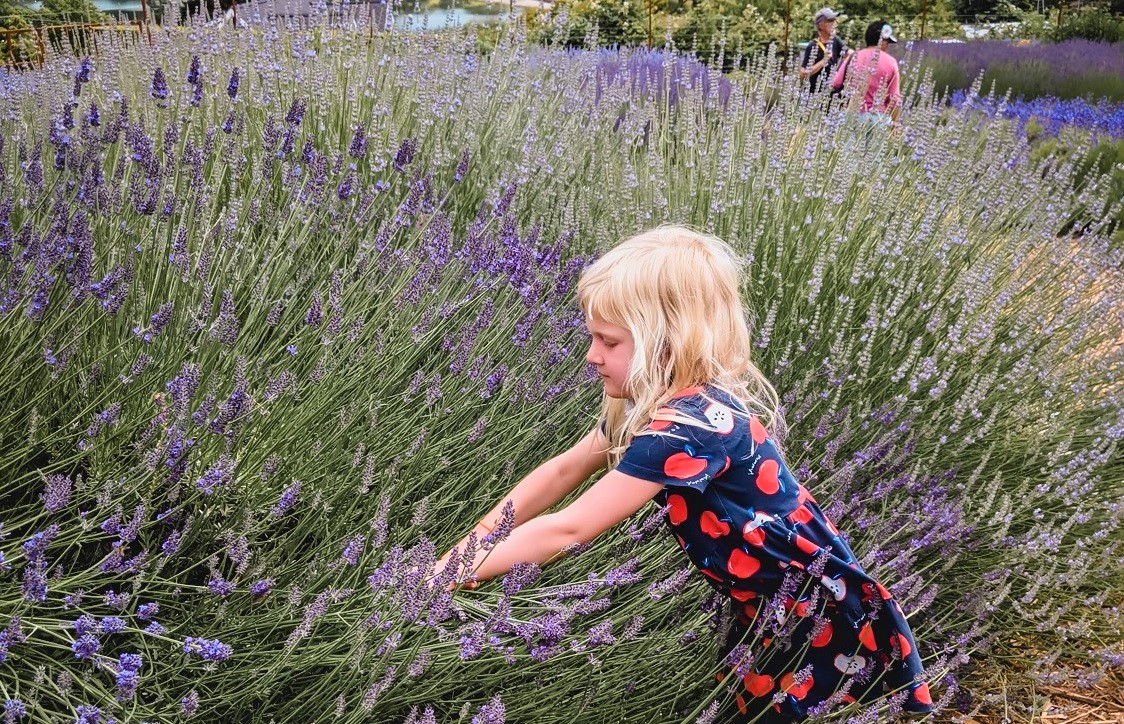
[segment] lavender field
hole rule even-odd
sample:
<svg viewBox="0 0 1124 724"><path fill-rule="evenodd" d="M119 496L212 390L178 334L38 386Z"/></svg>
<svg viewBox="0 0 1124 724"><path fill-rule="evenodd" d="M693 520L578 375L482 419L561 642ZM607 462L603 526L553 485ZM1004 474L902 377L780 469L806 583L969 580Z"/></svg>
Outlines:
<svg viewBox="0 0 1124 724"><path fill-rule="evenodd" d="M654 507L562 561L454 592L422 575L519 477L594 425L600 391L583 363L586 341L572 291L583 265L621 237L661 222L688 222L723 236L745 255L757 362L782 393L791 465L909 614L941 718L971 711L999 696L975 668L984 653L1001 655L1031 681L1090 685L1124 665L1120 606L1124 590L1123 254L1109 245L1103 183L1073 188L1073 159L1034 160L1017 123L949 107L922 91L899 137L855 137L843 115L795 92L769 57L733 78L671 53L563 51L529 45L515 32L482 54L472 32L370 34L365 27L287 27L251 17L249 26L154 34L152 46L107 33L93 55L65 55L0 79L0 695L5 722L707 722L731 691L717 684L716 605L701 577L689 571ZM871 711L824 711L824 719L872 721L895 713L888 701Z"/></svg>

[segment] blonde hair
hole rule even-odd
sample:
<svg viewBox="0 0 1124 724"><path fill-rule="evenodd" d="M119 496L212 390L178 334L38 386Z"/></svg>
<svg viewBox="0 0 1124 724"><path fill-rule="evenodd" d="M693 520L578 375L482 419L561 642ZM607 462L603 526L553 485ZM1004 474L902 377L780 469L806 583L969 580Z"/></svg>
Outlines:
<svg viewBox="0 0 1124 724"><path fill-rule="evenodd" d="M634 351L624 388L628 401L603 396L601 416L609 444L608 454L614 465L634 438L654 419L665 419L688 424L703 424L662 407L677 393L689 387L710 384L739 401L771 431L782 426L775 389L750 360L751 344L748 324L739 289L739 275L742 263L730 246L718 238L684 226L662 226L635 235L612 249L585 270L578 284L578 299L584 314L627 329L633 337Z"/></svg>

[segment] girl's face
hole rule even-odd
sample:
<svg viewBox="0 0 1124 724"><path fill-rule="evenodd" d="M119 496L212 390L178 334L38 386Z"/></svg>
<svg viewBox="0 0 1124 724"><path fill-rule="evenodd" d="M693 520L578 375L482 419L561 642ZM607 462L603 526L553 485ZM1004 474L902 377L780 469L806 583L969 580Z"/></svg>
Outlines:
<svg viewBox="0 0 1124 724"><path fill-rule="evenodd" d="M634 349L634 341L630 332L626 329L597 318L587 316L586 325L591 337L591 344L586 356L587 362L596 368L602 379L608 396L614 398L627 398L624 389Z"/></svg>

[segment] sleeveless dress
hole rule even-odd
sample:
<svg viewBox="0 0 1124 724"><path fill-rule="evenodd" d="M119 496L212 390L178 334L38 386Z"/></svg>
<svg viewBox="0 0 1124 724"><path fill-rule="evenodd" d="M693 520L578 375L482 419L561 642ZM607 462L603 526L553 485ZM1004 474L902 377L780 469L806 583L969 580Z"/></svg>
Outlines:
<svg viewBox="0 0 1124 724"><path fill-rule="evenodd" d="M796 481L763 425L725 392L709 386L688 388L671 400L657 417L674 416L681 421L655 420L629 444L617 468L620 472L665 486L655 499L668 509L667 525L692 562L718 591L729 597L733 619L722 649L729 670L718 678L738 677L729 682L736 692L731 719L742 721L801 720L815 707L869 701L894 693L904 712L930 712L932 703L915 641L900 606L885 587L864 572L846 541L803 486Z"/></svg>

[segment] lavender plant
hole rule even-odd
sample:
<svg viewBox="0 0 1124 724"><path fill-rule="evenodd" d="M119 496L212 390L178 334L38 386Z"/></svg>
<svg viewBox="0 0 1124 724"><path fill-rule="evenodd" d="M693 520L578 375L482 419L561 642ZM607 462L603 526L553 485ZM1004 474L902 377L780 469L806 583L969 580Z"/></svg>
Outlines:
<svg viewBox="0 0 1124 724"><path fill-rule="evenodd" d="M1089 218L1078 235L1059 235L1072 208L1096 208L1096 182L1068 200L1073 168L1033 161L1017 128L928 100L911 107L902 137L853 139L843 117L782 83L772 57L733 80L674 53L601 54L530 47L515 31L484 56L471 33L376 35L321 19L305 29L254 16L240 32L200 27L137 47L107 34L97 58L55 57L40 71L9 76L0 96L0 400L0 688L7 716L94 721L269 718L279 721L688 721L715 715L719 608L659 534L662 512L654 509L551 567L524 566L471 592L454 586L454 570L427 583L431 563L519 476L595 423L598 390L586 370L573 286L587 260L621 236L663 221L690 222L722 235L744 252L759 363L783 393L790 462L909 613L941 708L974 694L957 676L977 652L1031 635L1066 655L1037 662L1039 676L1094 679L1122 657L1098 636L1118 622L1122 466L1120 261Z"/></svg>

